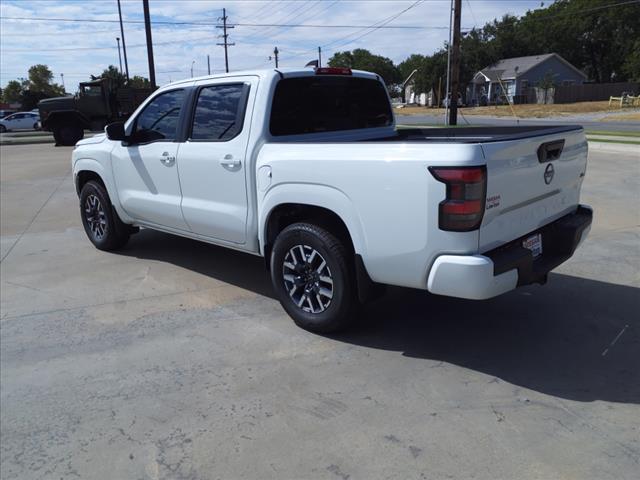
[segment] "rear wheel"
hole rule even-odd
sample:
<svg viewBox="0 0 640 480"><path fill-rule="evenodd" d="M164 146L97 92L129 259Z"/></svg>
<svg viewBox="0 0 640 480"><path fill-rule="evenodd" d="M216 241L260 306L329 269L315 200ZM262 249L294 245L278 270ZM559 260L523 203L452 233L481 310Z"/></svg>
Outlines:
<svg viewBox="0 0 640 480"><path fill-rule="evenodd" d="M108 195L104 186L95 181L89 181L83 186L80 196L80 207L82 222L86 233L90 241L100 250L114 250L120 248L126 244L130 235L130 227L122 222L113 208Z"/></svg>
<svg viewBox="0 0 640 480"><path fill-rule="evenodd" d="M5 126L4 125L0 125L0 133L5 133L7 130Z"/></svg>
<svg viewBox="0 0 640 480"><path fill-rule="evenodd" d="M343 244L336 237L326 230L313 224L297 223L286 227L278 236L272 249L271 262L271 275L273 286L283 307L298 326L313 332L324 333L336 332L349 326L355 318L357 303L355 296L355 286L349 254Z"/></svg>

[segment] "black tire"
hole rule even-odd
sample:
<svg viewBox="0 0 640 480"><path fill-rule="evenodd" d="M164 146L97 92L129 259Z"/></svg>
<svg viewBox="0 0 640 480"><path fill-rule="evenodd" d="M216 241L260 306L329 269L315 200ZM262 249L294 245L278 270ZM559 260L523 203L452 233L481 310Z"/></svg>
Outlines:
<svg viewBox="0 0 640 480"><path fill-rule="evenodd" d="M73 146L80 140L84 137L84 132L83 128L79 125L75 124L65 125L61 127L54 129L54 139L56 140L56 144L66 146Z"/></svg>
<svg viewBox="0 0 640 480"><path fill-rule="evenodd" d="M40 130L39 124L37 121L35 124L34 122L33 129L33 130L37 130L36 131Z"/></svg>
<svg viewBox="0 0 640 480"><path fill-rule="evenodd" d="M283 307L299 327L317 333L330 333L345 329L355 320L357 309L356 291L351 257L344 245L332 234L323 228L307 223L296 223L285 228L277 237L272 250L270 262L271 276L274 289ZM322 268L323 260L327 265Z"/></svg>
<svg viewBox="0 0 640 480"><path fill-rule="evenodd" d="M95 181L89 181L82 188L80 195L80 209L82 222L86 233L89 239L97 249L108 251L119 249L125 245L129 239L131 230L129 226L123 223L112 206L107 192L103 185Z"/></svg>
<svg viewBox="0 0 640 480"><path fill-rule="evenodd" d="M5 133L7 130L5 126L4 125L0 125L0 133Z"/></svg>

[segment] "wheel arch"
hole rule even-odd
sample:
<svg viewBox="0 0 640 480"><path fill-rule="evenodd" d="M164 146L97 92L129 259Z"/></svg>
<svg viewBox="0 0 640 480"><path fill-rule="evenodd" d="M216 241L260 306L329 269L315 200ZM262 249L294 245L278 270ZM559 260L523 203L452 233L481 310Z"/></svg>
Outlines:
<svg viewBox="0 0 640 480"><path fill-rule="evenodd" d="M73 175L76 191L79 197L82 187L89 181L94 180L102 184L106 190L112 204L120 218L127 223L133 223L131 217L125 212L120 204L119 198L117 194L117 190L114 185L110 176L101 163L94 159L90 158L80 158L74 162Z"/></svg>
<svg viewBox="0 0 640 480"><path fill-rule="evenodd" d="M290 184L276 192L270 191L261 203L262 208L259 217L259 235L260 251L264 256L267 270L270 266L271 250L277 234L289 225L302 221L315 224L324 228L341 240L352 256L358 294L361 301L372 299L381 293L381 288L371 280L366 269L364 259L366 248L363 232L356 212L347 196L339 190L329 187L314 185L296 185Z"/></svg>
<svg viewBox="0 0 640 480"><path fill-rule="evenodd" d="M41 121L42 127L47 130L52 130L59 126L71 123L75 123L84 128L89 128L90 122L88 118L76 110L65 110L61 111L55 111L50 113L44 121Z"/></svg>
<svg viewBox="0 0 640 480"><path fill-rule="evenodd" d="M266 249L273 240L274 224L277 219L280 230L275 230L276 234L291 223L283 223L282 217L293 218L297 221L314 218L329 222L325 224L337 228L336 234L345 234L343 239L348 240L354 253L363 255L366 251L366 247L360 220L350 199L341 191L331 187L321 185L295 184L281 184L269 190L259 202L259 222L258 233L260 248L260 253L266 256Z"/></svg>

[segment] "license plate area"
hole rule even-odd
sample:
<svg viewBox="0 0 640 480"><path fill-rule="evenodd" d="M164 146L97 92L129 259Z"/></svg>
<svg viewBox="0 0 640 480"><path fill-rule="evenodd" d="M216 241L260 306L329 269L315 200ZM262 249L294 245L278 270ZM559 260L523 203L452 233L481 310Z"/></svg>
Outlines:
<svg viewBox="0 0 640 480"><path fill-rule="evenodd" d="M535 258L542 254L542 234L538 233L528 237L522 242L522 246L532 252L532 256Z"/></svg>

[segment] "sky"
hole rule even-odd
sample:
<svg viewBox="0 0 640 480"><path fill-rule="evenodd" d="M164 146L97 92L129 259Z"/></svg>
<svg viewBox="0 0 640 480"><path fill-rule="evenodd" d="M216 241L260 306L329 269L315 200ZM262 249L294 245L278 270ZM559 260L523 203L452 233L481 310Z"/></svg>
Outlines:
<svg viewBox="0 0 640 480"><path fill-rule="evenodd" d="M229 24L238 24L229 31L229 61L230 71L274 67L269 57L277 45L281 67L301 67L317 57L317 47L322 46L323 63L335 52L363 48L390 58L397 64L413 53L426 55L438 50L448 38L450 0L149 0L156 74L156 81L159 85L189 77L207 74L207 55L210 56L212 73L224 72L224 48L219 46L221 29L215 27L225 7ZM4 87L9 80L28 76L28 67L40 63L48 65L55 75L55 82L60 83L63 74L66 91L74 93L78 83L100 73L110 64L119 66L116 37L121 37L116 0L0 0L0 85ZM462 30L468 30L506 14L521 15L540 6L542 0L462 0ZM130 75L149 76L143 23L125 23L124 30ZM137 22L143 21L143 0L121 0L123 20ZM313 25L317 27L263 26L267 24L284 25ZM170 22L209 23L213 25L174 24ZM385 27L420 27L416 28L374 28L381 25ZM29 18L38 20L19 20L14 17ZM72 21L54 21L50 19L67 19ZM331 28L337 24L346 28Z"/></svg>

